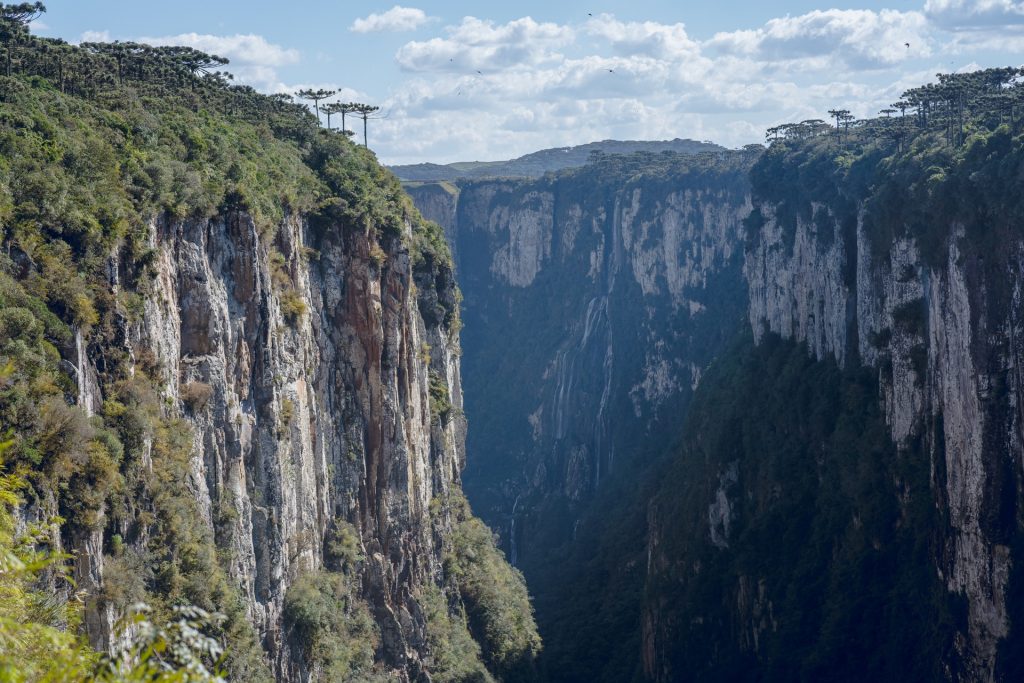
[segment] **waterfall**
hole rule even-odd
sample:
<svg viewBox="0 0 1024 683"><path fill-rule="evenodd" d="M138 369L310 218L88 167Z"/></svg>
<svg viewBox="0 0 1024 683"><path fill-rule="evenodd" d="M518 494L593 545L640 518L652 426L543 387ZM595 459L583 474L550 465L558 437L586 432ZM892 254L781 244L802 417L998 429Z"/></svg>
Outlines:
<svg viewBox="0 0 1024 683"><path fill-rule="evenodd" d="M511 520L510 541L510 562L512 566L516 566L518 557L516 530L516 516L521 494L517 494L513 507Z"/></svg>

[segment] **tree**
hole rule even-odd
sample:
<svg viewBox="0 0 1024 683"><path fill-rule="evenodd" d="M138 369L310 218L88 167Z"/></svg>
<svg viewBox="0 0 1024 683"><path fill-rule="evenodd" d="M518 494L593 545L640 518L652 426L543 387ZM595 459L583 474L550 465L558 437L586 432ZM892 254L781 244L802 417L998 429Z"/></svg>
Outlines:
<svg viewBox="0 0 1024 683"><path fill-rule="evenodd" d="M354 113L355 109L353 107L358 106L353 103L345 103L341 105L340 112L342 115L342 132L347 135L349 133L346 128L345 117L347 113Z"/></svg>
<svg viewBox="0 0 1024 683"><path fill-rule="evenodd" d="M368 147L367 140L367 121L372 113L379 111L380 107L361 103L350 103L350 111L359 115L362 119L364 126L364 147Z"/></svg>
<svg viewBox="0 0 1024 683"><path fill-rule="evenodd" d="M344 130L344 113L345 115L347 105L339 102L332 102L330 103L325 103L323 111L327 116L327 126L330 131L331 127L331 118L332 114L342 113L343 119L342 127Z"/></svg>
<svg viewBox="0 0 1024 683"><path fill-rule="evenodd" d="M12 74L13 62L13 52L16 44L28 35L28 24L47 10L42 2L26 2L24 3L7 5L0 3L0 42L4 44L6 73L9 78Z"/></svg>
<svg viewBox="0 0 1024 683"><path fill-rule="evenodd" d="M335 95L338 92L334 90L316 89L305 89L297 92L296 94L299 98L313 101L316 113L318 125L320 113L319 106L319 101L326 99Z"/></svg>

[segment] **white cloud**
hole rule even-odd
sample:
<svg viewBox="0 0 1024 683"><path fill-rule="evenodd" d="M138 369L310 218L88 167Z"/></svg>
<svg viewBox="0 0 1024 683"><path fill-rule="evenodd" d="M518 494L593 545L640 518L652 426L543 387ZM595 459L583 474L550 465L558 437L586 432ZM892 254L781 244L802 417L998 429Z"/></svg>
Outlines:
<svg viewBox="0 0 1024 683"><path fill-rule="evenodd" d="M690 59L699 57L700 45L688 36L682 23L668 25L655 22L620 22L610 15L604 14L587 22L585 27L588 34L605 40L618 54L635 55L645 55L650 57L671 59L684 58Z"/></svg>
<svg viewBox="0 0 1024 683"><path fill-rule="evenodd" d="M176 35L153 37L140 37L136 41L156 46L182 45L230 59L230 63L227 69L233 73L238 81L265 90L276 91L281 85L276 69L300 62L301 56L298 50L283 47L269 42L262 36L254 34L239 34L223 36L210 34L185 33Z"/></svg>
<svg viewBox="0 0 1024 683"><path fill-rule="evenodd" d="M1002 28L1024 24L1024 2L1009 0L926 0L924 11L928 18L937 25L947 29L960 30L976 28Z"/></svg>
<svg viewBox="0 0 1024 683"><path fill-rule="evenodd" d="M610 138L641 139L687 137L736 146L763 139L764 128L784 122L826 117L827 109L842 105L865 117L894 101L907 86L929 81L940 66L925 64L936 47L936 30L924 12L826 10L775 19L750 29L719 33L704 41L691 37L682 23L630 22L604 13L579 24L542 23L528 17L502 23L467 16L429 39L408 42L395 53L398 65L412 76L382 103L392 116L371 126L371 144L389 162L509 158L537 149ZM906 84L902 77L910 66L923 71Z"/></svg>
<svg viewBox="0 0 1024 683"><path fill-rule="evenodd" d="M396 5L386 12L380 13L373 13L366 17L356 19L350 27L350 31L362 33L389 31L397 32L413 30L430 21L424 11L420 9L400 6Z"/></svg>
<svg viewBox="0 0 1024 683"><path fill-rule="evenodd" d="M185 33L171 36L151 37L142 37L137 41L157 46L170 45L184 45L206 52L229 58L234 63L272 67L277 67L297 63L301 56L298 50L282 47L269 42L264 37L253 34L239 34L224 36L208 34Z"/></svg>
<svg viewBox="0 0 1024 683"><path fill-rule="evenodd" d="M772 19L761 28L716 34L705 46L710 50L725 54L736 54L768 62L804 60L824 66L837 62L856 69L888 67L912 57L928 56L929 52L927 21L921 13L913 12L829 9L813 11L804 15Z"/></svg>
<svg viewBox="0 0 1024 683"><path fill-rule="evenodd" d="M87 30L80 35L79 42L111 42L111 37L109 31L104 30L100 31Z"/></svg>
<svg viewBox="0 0 1024 683"><path fill-rule="evenodd" d="M555 49L573 42L576 32L570 27L553 23L539 23L527 16L501 25L472 17L464 17L458 25L447 28L448 37L406 43L397 53L396 61L406 71L441 71L456 72L495 71L512 67L523 68L557 60L562 57Z"/></svg>

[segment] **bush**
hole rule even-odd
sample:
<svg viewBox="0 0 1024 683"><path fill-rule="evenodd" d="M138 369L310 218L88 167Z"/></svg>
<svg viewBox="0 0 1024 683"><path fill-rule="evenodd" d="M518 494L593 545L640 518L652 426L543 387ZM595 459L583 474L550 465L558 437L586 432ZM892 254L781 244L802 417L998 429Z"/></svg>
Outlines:
<svg viewBox="0 0 1024 683"><path fill-rule="evenodd" d="M301 576L289 587L285 597L283 614L287 636L297 650L301 652L313 671L313 680L327 682L365 681L374 674L374 654L379 644L379 634L366 604L356 595L353 579L347 574L316 571Z"/></svg>
<svg viewBox="0 0 1024 683"><path fill-rule="evenodd" d="M180 396L182 400L193 413L201 412L207 405L213 394L213 387L207 383L200 381L193 381L184 385L180 391Z"/></svg>
<svg viewBox="0 0 1024 683"><path fill-rule="evenodd" d="M443 591L433 584L428 584L421 589L419 600L427 619L427 631L430 656L428 666L432 679L438 683L494 683L494 679L482 663L480 647L468 631L464 613L459 609L451 610Z"/></svg>
<svg viewBox="0 0 1024 683"><path fill-rule="evenodd" d="M286 289L280 295L280 303L282 314L294 325L307 313L308 309L307 305L299 293L293 289Z"/></svg>
<svg viewBox="0 0 1024 683"><path fill-rule="evenodd" d="M533 610L522 574L508 563L503 554L495 545L491 531L483 522L472 516L465 498L460 496L452 498L452 511L456 521L451 552L445 557L445 567L455 581L466 606L469 628L482 647L484 660L490 669L504 679L510 677L520 678L527 675L541 649L541 642L533 616Z"/></svg>
<svg viewBox="0 0 1024 683"><path fill-rule="evenodd" d="M440 420L442 424L446 424L453 407L451 403L448 387L443 377L433 371L429 371L429 400L430 410L433 417Z"/></svg>

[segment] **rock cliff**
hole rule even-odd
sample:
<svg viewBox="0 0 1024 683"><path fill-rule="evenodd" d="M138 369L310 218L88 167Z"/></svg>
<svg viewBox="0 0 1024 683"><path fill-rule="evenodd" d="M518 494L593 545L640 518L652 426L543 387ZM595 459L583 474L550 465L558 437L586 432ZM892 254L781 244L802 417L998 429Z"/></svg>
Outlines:
<svg viewBox="0 0 1024 683"><path fill-rule="evenodd" d="M993 679L999 642L1008 635L1007 593L1012 561L1008 540L1016 530L1012 510L1021 486L1020 469L1011 464L1021 462L1020 418L1015 409L1022 386L1014 369L1022 362L1017 336L1022 243L1014 241L998 254L983 253L967 237L963 225L952 223L935 262L925 261L917 238L904 234L878 249L860 206L855 224L845 234L838 223L833 229L840 235L826 246L813 223L797 217L789 245L771 204L760 207L765 220L745 265L751 293L750 320L756 337L772 332L806 343L817 357L865 364L878 371L880 397L893 441L901 446L926 433L935 505L949 516L935 566L950 592L965 597L968 623L956 645L969 680ZM814 205L807 213L830 212L826 205Z"/></svg>
<svg viewBox="0 0 1024 683"><path fill-rule="evenodd" d="M134 636L116 623L138 602L148 603L159 623L181 602L226 616L216 635L225 646L227 674L234 680L500 680L517 667L528 671L539 646L526 589L470 511L460 491L466 430L460 374L459 301L451 257L440 228L424 220L369 151L318 125L306 109L215 81L199 94L161 84L159 106L143 108L136 97L105 98L65 94L38 80L8 78L0 92L13 116L0 125L0 218L5 248L0 260L0 349L4 370L0 403L9 463L31 482L16 513L21 523L54 521L50 545L71 552L72 587L52 577L56 594L84 600L84 629L95 648L110 650ZM27 137L18 125L44 132Z"/></svg>
<svg viewBox="0 0 1024 683"><path fill-rule="evenodd" d="M552 546L570 540L576 520L605 480L642 462L643 442L659 435L658 421L682 409L719 343L740 325L743 304L741 223L750 208L744 170L754 158L736 153L701 157L668 154L609 158L580 169L537 180L459 181L457 196L431 184L407 187L418 207L448 229L465 298L464 358L468 417L475 424L468 445L467 491L485 519L504 533L506 552L529 573L531 553L539 563Z"/></svg>

